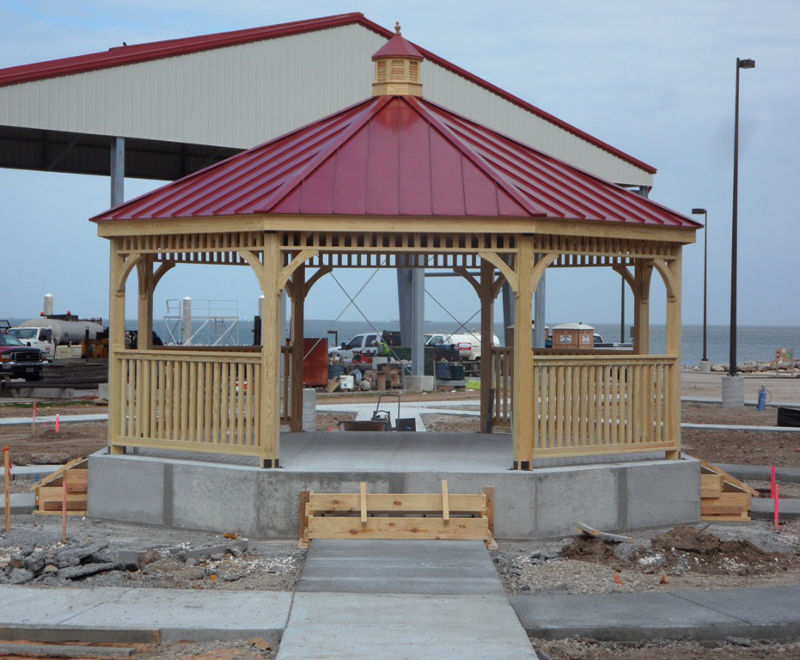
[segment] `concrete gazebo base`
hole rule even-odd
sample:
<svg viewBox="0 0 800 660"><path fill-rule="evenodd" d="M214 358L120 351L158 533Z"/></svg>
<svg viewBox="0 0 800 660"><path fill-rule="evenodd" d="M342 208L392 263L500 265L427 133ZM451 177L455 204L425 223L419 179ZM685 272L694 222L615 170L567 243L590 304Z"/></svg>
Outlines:
<svg viewBox="0 0 800 660"><path fill-rule="evenodd" d="M282 434L282 468L269 470L259 468L253 458L192 454L159 450L140 450L139 454L111 455L101 452L90 457L88 512L91 517L180 528L239 533L260 538L289 538L298 536L299 494L303 489L318 492L358 492L361 480L367 483L368 492L424 493L441 491L440 479L447 479L450 493L473 493L489 485L495 488L495 537L503 539L534 539L575 533L575 519L608 532L698 522L700 513L699 463L693 459L663 460L663 453L620 455L593 458L571 466L555 459L542 460L529 472L509 470L508 459L512 441L510 435L450 434L312 432Z"/></svg>

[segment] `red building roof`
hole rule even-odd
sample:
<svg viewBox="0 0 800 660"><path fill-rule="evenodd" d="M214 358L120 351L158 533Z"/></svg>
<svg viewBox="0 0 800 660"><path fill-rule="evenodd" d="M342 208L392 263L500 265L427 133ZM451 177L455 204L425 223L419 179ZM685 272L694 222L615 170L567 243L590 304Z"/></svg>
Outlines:
<svg viewBox="0 0 800 660"><path fill-rule="evenodd" d="M697 228L698 223L649 200L528 147L419 97L381 96L370 99L172 183L93 218L97 221L263 214L547 218Z"/></svg>
<svg viewBox="0 0 800 660"><path fill-rule="evenodd" d="M369 20L362 13L349 13L327 17L208 35L111 48L107 51L0 69L0 87L55 77L75 74L220 48L355 24L360 25L390 40L394 33ZM427 50L411 44L425 58L578 137L650 173L656 173L655 168L571 125L442 58Z"/></svg>

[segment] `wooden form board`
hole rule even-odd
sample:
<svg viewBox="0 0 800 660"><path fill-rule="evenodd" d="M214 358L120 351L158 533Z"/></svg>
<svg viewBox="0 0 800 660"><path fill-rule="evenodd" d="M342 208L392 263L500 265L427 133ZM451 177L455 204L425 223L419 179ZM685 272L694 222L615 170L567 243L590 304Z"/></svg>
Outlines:
<svg viewBox="0 0 800 660"><path fill-rule="evenodd" d="M62 504L65 500L66 514L71 515L86 515L87 509L88 475L88 459L82 458L76 458L42 479L31 487L35 494L36 509L34 513L48 515L62 515Z"/></svg>
<svg viewBox="0 0 800 660"><path fill-rule="evenodd" d="M717 467L700 460L701 466L701 520L710 521L750 521L749 513L752 503L752 497L759 495L756 490L744 482L730 475Z"/></svg>
<svg viewBox="0 0 800 660"><path fill-rule="evenodd" d="M343 539L341 538L483 540L491 547L495 546L493 536L493 516L494 488L485 488L481 494L449 494L447 480L442 480L442 493L412 494L395 494L367 493L365 482L360 483L360 493L344 494L325 494L303 491L300 495L300 545L306 548L313 538Z"/></svg>

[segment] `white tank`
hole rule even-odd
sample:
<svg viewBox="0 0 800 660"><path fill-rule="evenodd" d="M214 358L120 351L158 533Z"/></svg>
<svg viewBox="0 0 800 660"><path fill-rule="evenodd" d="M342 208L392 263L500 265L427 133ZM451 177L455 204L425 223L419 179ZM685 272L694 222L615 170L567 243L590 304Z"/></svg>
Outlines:
<svg viewBox="0 0 800 660"><path fill-rule="evenodd" d="M89 339L93 340L97 338L97 334L104 331L103 326L95 322L89 321L69 321L54 319L41 318L37 319L32 319L22 323L17 327L42 327L52 329L53 342L58 345L83 342L87 328L89 332Z"/></svg>
<svg viewBox="0 0 800 660"><path fill-rule="evenodd" d="M48 293L44 295L43 312L44 316L52 316L54 312L54 297L52 294Z"/></svg>

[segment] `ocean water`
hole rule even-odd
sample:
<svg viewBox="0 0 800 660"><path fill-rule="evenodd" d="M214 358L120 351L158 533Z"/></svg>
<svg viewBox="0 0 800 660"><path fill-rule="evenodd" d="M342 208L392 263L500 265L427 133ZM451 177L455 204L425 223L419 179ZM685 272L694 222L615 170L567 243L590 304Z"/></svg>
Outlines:
<svg viewBox="0 0 800 660"><path fill-rule="evenodd" d="M756 326L744 325L737 328L737 360L739 364L748 361L766 362L774 359L776 347L794 349L796 357L800 348L800 326ZM326 337L333 342L334 334L328 334L329 329L338 332L338 342L344 342L357 333L372 330L364 321L350 321L310 320L305 321L305 337ZM714 364L727 365L729 357L729 327L721 325L709 325L708 330L708 360ZM681 362L686 365L696 364L701 360L703 352L702 325L684 325L682 329ZM233 330L229 332L228 344L242 345L252 343L253 321L241 319ZM455 322L425 321L426 332L455 332L478 331L477 323L459 331ZM666 329L664 325L651 325L651 352L656 354L664 352ZM198 343L212 343L213 338L225 331L227 327L209 325L201 330L196 322L192 329L198 332ZM620 341L620 328L618 324L595 324L595 329L607 341ZM178 328L170 328L160 319L155 319L153 328L166 343L171 336L178 336ZM399 321L372 321L372 326L378 330L399 330ZM126 328L136 329L136 320L126 320ZM495 331L502 343L502 325L498 324ZM630 328L626 327L626 340L630 341ZM24 319L11 319L12 325ZM284 337L288 337L288 327L284 331ZM561 321L553 321L553 326Z"/></svg>
<svg viewBox="0 0 800 660"><path fill-rule="evenodd" d="M739 326L737 336L737 362L754 361L771 361L774 357L776 348L800 349L800 327L782 326ZM338 342L346 341L355 334L373 329L364 321L339 321L335 324L329 320L310 320L305 321L304 332L306 337L327 337L332 342L335 335L327 333L330 329L338 332ZM727 365L729 358L729 327L714 325L707 328L707 355L710 363ZM703 351L702 325L686 325L682 327L681 362L687 365L697 364L701 359ZM657 354L665 351L666 325L652 325L650 329L651 341L651 352ZM620 324L595 324L596 331L607 341L620 341ZM235 336L235 343L247 344L252 342L252 321L241 320ZM457 332L457 324L453 322L425 322L426 332ZM389 321L373 321L372 326L378 330L399 330L399 320ZM471 325L459 332L477 331L479 327ZM494 331L502 342L502 325ZM630 328L626 327L626 340L630 341ZM154 325L159 335L159 325L158 320ZM288 328L283 335L288 337Z"/></svg>

